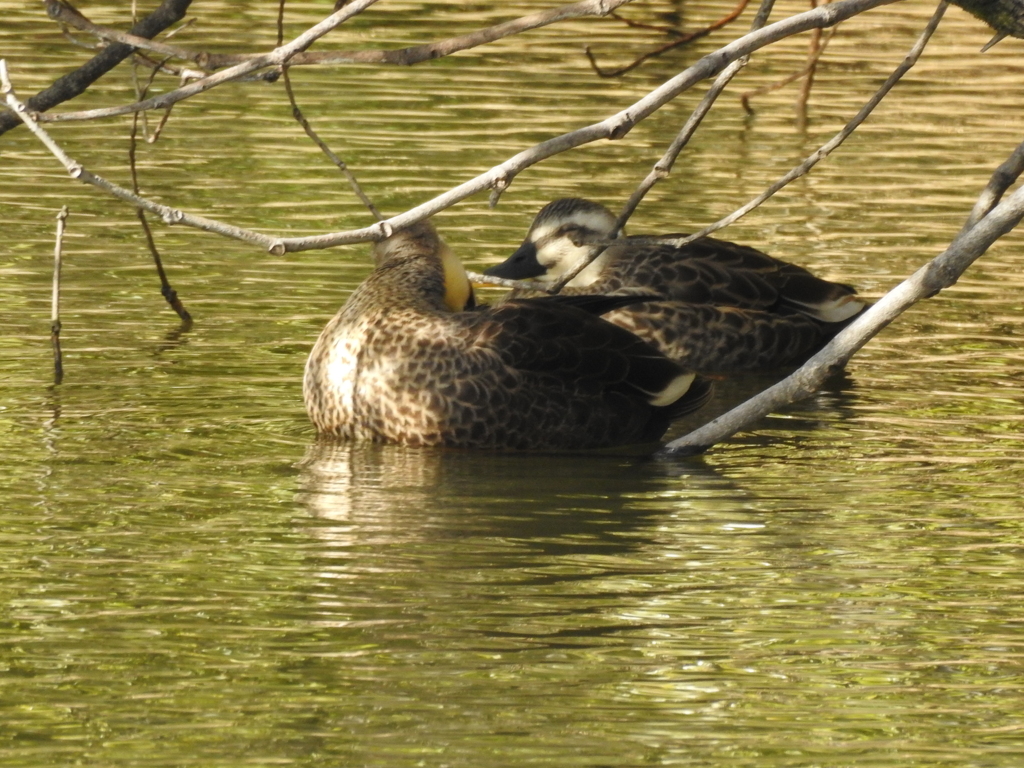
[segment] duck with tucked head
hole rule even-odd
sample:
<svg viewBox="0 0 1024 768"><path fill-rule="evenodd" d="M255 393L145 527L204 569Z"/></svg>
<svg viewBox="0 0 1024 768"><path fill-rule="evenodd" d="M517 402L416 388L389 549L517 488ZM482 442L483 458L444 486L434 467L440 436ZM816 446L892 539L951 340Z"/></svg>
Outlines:
<svg viewBox="0 0 1024 768"><path fill-rule="evenodd" d="M321 434L338 438L422 446L531 449L571 449L596 448L658 440L673 419L698 408L709 396L711 385L627 331L602 319L599 314L637 300L630 297L561 297L513 299L494 308L474 306L472 287L461 265L429 222L420 222L374 245L376 267L322 332L308 359L304 380L304 398L309 416Z"/></svg>
<svg viewBox="0 0 1024 768"><path fill-rule="evenodd" d="M537 214L521 247L501 264L487 269L485 274L514 279L534 279L544 283L556 282L598 245L608 245L598 257L569 282L563 294L612 294L638 290L658 296L658 300L630 304L606 314L606 319L637 334L691 370L709 373L766 371L804 361L866 307L852 287L818 278L807 270L772 257L753 248L707 237L681 247L651 242L649 237L612 237L617 219L605 206L581 198L566 198L549 203ZM664 238L684 235L659 235Z"/></svg>

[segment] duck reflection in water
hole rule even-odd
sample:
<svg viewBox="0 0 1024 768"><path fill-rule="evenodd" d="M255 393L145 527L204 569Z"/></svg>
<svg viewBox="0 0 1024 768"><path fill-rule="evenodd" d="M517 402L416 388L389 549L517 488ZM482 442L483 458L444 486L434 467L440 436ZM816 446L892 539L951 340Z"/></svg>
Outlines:
<svg viewBox="0 0 1024 768"><path fill-rule="evenodd" d="M484 538L516 539L535 551L626 551L643 540L622 535L656 525L665 515L709 497L712 490L744 494L712 468L691 460L684 466L663 464L629 451L570 453L468 451L443 449L427 451L396 445L320 440L311 445L299 466L300 502L317 521L318 536L335 546L384 545L478 535Z"/></svg>

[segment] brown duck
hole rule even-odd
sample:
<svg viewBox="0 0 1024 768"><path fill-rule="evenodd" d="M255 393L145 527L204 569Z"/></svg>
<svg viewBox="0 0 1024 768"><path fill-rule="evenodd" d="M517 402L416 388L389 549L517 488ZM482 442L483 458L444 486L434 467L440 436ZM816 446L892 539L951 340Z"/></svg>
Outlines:
<svg viewBox="0 0 1024 768"><path fill-rule="evenodd" d="M658 296L660 300L629 304L608 313L605 318L645 339L690 370L708 373L765 371L804 361L866 307L852 287L818 278L805 269L774 258L756 249L707 237L681 247L650 242L648 237L627 237L611 240L616 218L605 206L576 197L548 203L537 215L522 246L503 263L485 271L488 275L553 282L566 273L598 243L610 245L588 266L570 281L563 294L613 294L639 290Z"/></svg>
<svg viewBox="0 0 1024 768"><path fill-rule="evenodd" d="M323 330L308 359L304 380L304 400L311 419L321 434L345 439L397 443L416 446L534 449L598 448L659 439L673 419L698 408L709 396L710 384L669 359L631 333L597 316L637 298L593 296L514 299L493 308L474 306L472 289L464 270L429 222L421 222L375 245L376 268Z"/></svg>

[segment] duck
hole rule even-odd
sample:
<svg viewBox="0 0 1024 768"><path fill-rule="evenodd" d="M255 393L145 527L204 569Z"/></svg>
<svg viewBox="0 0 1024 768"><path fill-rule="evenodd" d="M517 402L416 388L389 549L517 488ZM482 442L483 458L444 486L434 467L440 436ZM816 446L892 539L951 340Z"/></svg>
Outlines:
<svg viewBox="0 0 1024 768"><path fill-rule="evenodd" d="M853 287L819 278L807 270L747 246L707 237L682 246L656 242L654 238L682 238L686 235L616 236L616 218L606 206L583 198L563 198L547 204L536 215L521 246L503 262L487 269L484 274L519 280L533 279L545 287L561 278L597 246L608 246L564 287L562 294L618 294L640 291L658 296L656 300L630 303L605 314L605 318L649 342L688 369L707 375L766 372L804 362L868 306Z"/></svg>
<svg viewBox="0 0 1024 768"><path fill-rule="evenodd" d="M324 328L307 359L303 383L304 403L317 432L327 438L418 446L488 449L549 450L605 448L659 440L672 421L699 408L710 397L711 383L672 360L630 332L603 319L600 315L637 299L629 296L522 297L493 306L477 305L467 273L429 220L398 231L373 246L375 269Z"/></svg>

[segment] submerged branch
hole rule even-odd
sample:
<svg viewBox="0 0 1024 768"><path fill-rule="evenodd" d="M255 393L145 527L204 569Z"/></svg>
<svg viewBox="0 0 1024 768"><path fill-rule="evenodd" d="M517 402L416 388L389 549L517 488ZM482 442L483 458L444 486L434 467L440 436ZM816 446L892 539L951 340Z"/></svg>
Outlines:
<svg viewBox="0 0 1024 768"><path fill-rule="evenodd" d="M745 92L740 97L741 104L745 112L749 115L756 114L749 102L753 97L773 92L799 79L804 78L804 82L798 102L805 106L810 90L810 83L816 70L818 62L839 28L832 28L824 40L812 41L812 49L803 68L771 84ZM813 31L820 35L820 29Z"/></svg>
<svg viewBox="0 0 1024 768"><path fill-rule="evenodd" d="M54 255L54 267L52 287L51 318L51 342L54 359L54 383L59 385L62 381L64 372L60 342L61 325L59 307L61 269L62 265L62 247L65 228L69 210L67 206L63 206L57 216L57 224Z"/></svg>

